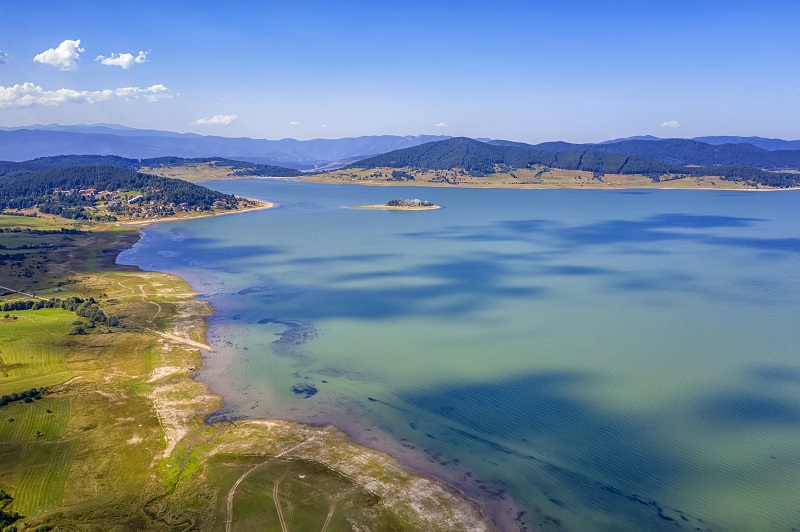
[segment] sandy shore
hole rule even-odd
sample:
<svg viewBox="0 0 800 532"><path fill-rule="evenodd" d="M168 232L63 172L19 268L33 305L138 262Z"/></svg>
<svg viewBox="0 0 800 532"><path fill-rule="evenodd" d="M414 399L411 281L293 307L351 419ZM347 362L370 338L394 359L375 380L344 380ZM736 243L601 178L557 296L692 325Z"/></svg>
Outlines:
<svg viewBox="0 0 800 532"><path fill-rule="evenodd" d="M382 205L377 205L348 206L345 208L354 209L383 210L400 211L410 211L433 210L439 209L442 207L438 205L413 207L411 206L396 206Z"/></svg>

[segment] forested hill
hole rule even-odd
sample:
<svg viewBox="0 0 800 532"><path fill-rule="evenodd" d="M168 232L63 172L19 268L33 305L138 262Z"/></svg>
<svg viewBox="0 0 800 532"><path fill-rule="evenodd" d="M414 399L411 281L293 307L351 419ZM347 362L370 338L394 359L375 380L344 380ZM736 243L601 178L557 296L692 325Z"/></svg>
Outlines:
<svg viewBox="0 0 800 532"><path fill-rule="evenodd" d="M499 140L491 141L490 144L501 146L513 146L550 151L573 150L588 150L609 152L640 157L665 164L683 166L687 165L706 166L744 166L762 169L791 169L800 170L800 150L766 150L747 143L721 144L714 145L690 139L675 139L643 140L635 139L599 144L572 144L564 142L549 142L535 145Z"/></svg>
<svg viewBox="0 0 800 532"><path fill-rule="evenodd" d="M116 215L157 210L159 215L172 215L179 211L208 210L212 208L231 209L237 207L240 200L235 197L184 181L143 174L129 169L109 166L75 166L47 170L0 178L0 210L6 209L15 210L37 207L41 212L56 214L67 218L108 220Z"/></svg>
<svg viewBox="0 0 800 532"><path fill-rule="evenodd" d="M147 167L151 168L169 166L181 166L190 164L213 163L219 166L230 167L235 175L247 176L294 177L301 175L299 171L289 168L247 162L217 157L199 158L164 157L145 159L133 159L109 155L66 155L60 156L44 157L22 162L0 161L0 178L7 176L15 176L52 169L80 166L107 166L132 170L137 170Z"/></svg>
<svg viewBox="0 0 800 532"><path fill-rule="evenodd" d="M395 151L362 160L349 166L353 168L412 168L434 170L449 170L460 168L475 176L494 174L498 168L526 168L538 165L551 168L588 171L599 175L608 174L639 174L647 176L656 181L665 175L705 176L709 175L720 176L725 179L779 187L800 186L800 175L768 172L743 166L687 167L663 163L635 156L608 151L579 147L572 149L558 149L556 145L545 149L518 143L485 143L466 138L454 138ZM558 143L559 147L570 146L565 143Z"/></svg>
<svg viewBox="0 0 800 532"><path fill-rule="evenodd" d="M463 137L459 137L391 152L359 161L350 166L361 168L392 167L409 167L438 170L461 168L475 175L494 173L496 164L517 168L539 165L572 170L583 170L598 173L640 173L656 175L667 173L667 166L640 158L623 155L576 149L557 151L537 150L527 146L499 146Z"/></svg>

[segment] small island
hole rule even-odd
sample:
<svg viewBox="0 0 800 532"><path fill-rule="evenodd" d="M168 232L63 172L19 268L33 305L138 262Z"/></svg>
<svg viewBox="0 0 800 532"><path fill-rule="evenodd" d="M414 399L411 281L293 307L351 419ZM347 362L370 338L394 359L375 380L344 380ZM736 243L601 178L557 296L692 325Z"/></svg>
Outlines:
<svg viewBox="0 0 800 532"><path fill-rule="evenodd" d="M432 210L441 208L442 207L431 202L418 199L393 199L384 204L356 206L351 206L348 208L361 209L392 210Z"/></svg>

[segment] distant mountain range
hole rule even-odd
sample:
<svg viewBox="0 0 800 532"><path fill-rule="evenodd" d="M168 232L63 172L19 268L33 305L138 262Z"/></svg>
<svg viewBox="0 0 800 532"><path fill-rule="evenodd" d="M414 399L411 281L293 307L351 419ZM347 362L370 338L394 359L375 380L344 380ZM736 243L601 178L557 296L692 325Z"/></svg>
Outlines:
<svg viewBox="0 0 800 532"><path fill-rule="evenodd" d="M0 160L22 161L48 156L77 154L112 155L135 159L147 159L169 156L185 158L219 157L304 170L332 170L369 157L451 138L447 136L422 135L414 136L370 136L336 139L318 139L302 141L293 139L274 140L224 137L131 128L114 124L68 125L49 124L14 128L0 127ZM489 145L522 147L543 152L606 152L630 157L628 167L638 163L638 158L668 166L738 166L770 170L787 169L800 171L800 140L794 141L756 137L699 137L695 139L663 139L651 136L639 136L593 144L577 144L562 142L550 142L533 145L505 140L476 139ZM602 161L610 168L625 160L606 156Z"/></svg>
<svg viewBox="0 0 800 532"><path fill-rule="evenodd" d="M731 136L703 136L690 139L712 145L729 144L750 144L768 151L781 150L796 150L800 149L800 140L789 140L766 138L754 136L749 137ZM600 144L618 143L623 141L636 140L657 141L666 139L649 135L643 136L635 136L617 139L601 142Z"/></svg>
<svg viewBox="0 0 800 532"><path fill-rule="evenodd" d="M23 161L47 156L84 154L113 155L136 159L172 156L192 158L201 157L223 157L259 163L291 167L297 169L308 169L329 165L336 161L367 156L447 138L446 136L423 135L415 136L371 136L337 139L318 139L303 141L292 139L273 140L211 136L150 130L142 130L107 124L65 126L57 125L37 125L20 128L0 128L0 160Z"/></svg>

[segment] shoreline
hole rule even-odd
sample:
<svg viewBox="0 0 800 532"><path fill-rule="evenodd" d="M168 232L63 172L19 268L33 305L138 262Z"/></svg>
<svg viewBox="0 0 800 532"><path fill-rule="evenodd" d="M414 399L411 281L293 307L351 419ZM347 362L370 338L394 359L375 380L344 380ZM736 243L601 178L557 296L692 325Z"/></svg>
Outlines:
<svg viewBox="0 0 800 532"><path fill-rule="evenodd" d="M252 198L238 197L241 199L258 203L256 206L240 209L208 214L201 213L197 215L157 218L130 222L114 222L115 225L123 227L146 227L152 224L176 221L182 221L203 218L210 218L229 215L238 214L255 211L272 209L278 207L278 203L260 200Z"/></svg>
<svg viewBox="0 0 800 532"><path fill-rule="evenodd" d="M421 206L417 207L409 206L397 206L383 205L377 204L379 205L369 205L347 206L344 207L348 209L367 210L377 210L400 211L414 211L435 210L443 207L439 205Z"/></svg>
<svg viewBox="0 0 800 532"><path fill-rule="evenodd" d="M579 190L602 191L628 191L632 190L645 191L659 190L668 191L672 190L738 192L770 192L799 191L800 187L787 187L783 188L771 187L744 187L736 186L728 188L724 187L650 186L636 186L596 185L585 186L581 185L544 184L522 183L517 184L467 183L452 184L437 182L408 182L368 181L350 181L327 179L317 179L310 177L291 177L289 178L275 178L289 181L333 185L349 185L387 187L449 188L460 189L499 190ZM349 206L346 208L378 208L373 206Z"/></svg>
<svg viewBox="0 0 800 532"><path fill-rule="evenodd" d="M411 459L403 453L403 443L386 434L382 445L369 445L366 437L360 437L352 428L343 430L339 424L325 421L319 423L246 416L233 420L226 420L223 415L218 419L207 421L214 415L234 406L226 400L224 394L212 391L209 382L198 378L205 364L206 355L195 345L198 361L187 375L191 381L204 386L206 395L214 396L220 407L207 410L203 423L210 427L226 423L245 428L264 425L297 425L314 434L313 438L327 432L334 436L339 433L347 440L341 443L357 453L370 453L382 455L395 462L411 476L432 482L454 492L463 505L478 505L481 514L497 530L518 530L520 525L513 520L524 510L509 499L502 497L492 501L491 493L478 487L480 481L470 474L465 475L463 483L445 473L442 466L422 450L415 452L416 459ZM186 220L275 208L277 203L253 200L263 204L256 207L212 215L205 215L177 218L150 220L125 224L128 228L138 227L140 236L128 249L141 241L141 231L152 224L176 220ZM196 291L191 301L201 302L207 306L209 313L190 326L199 330L204 342L208 342L209 320L217 311L208 300L198 300ZM163 275L172 276L191 286L187 280L173 273L157 272ZM426 461L431 463L430 467L424 467ZM136 265L138 271L148 273ZM500 505L509 509L502 512ZM165 334L157 331L151 331L159 335Z"/></svg>

